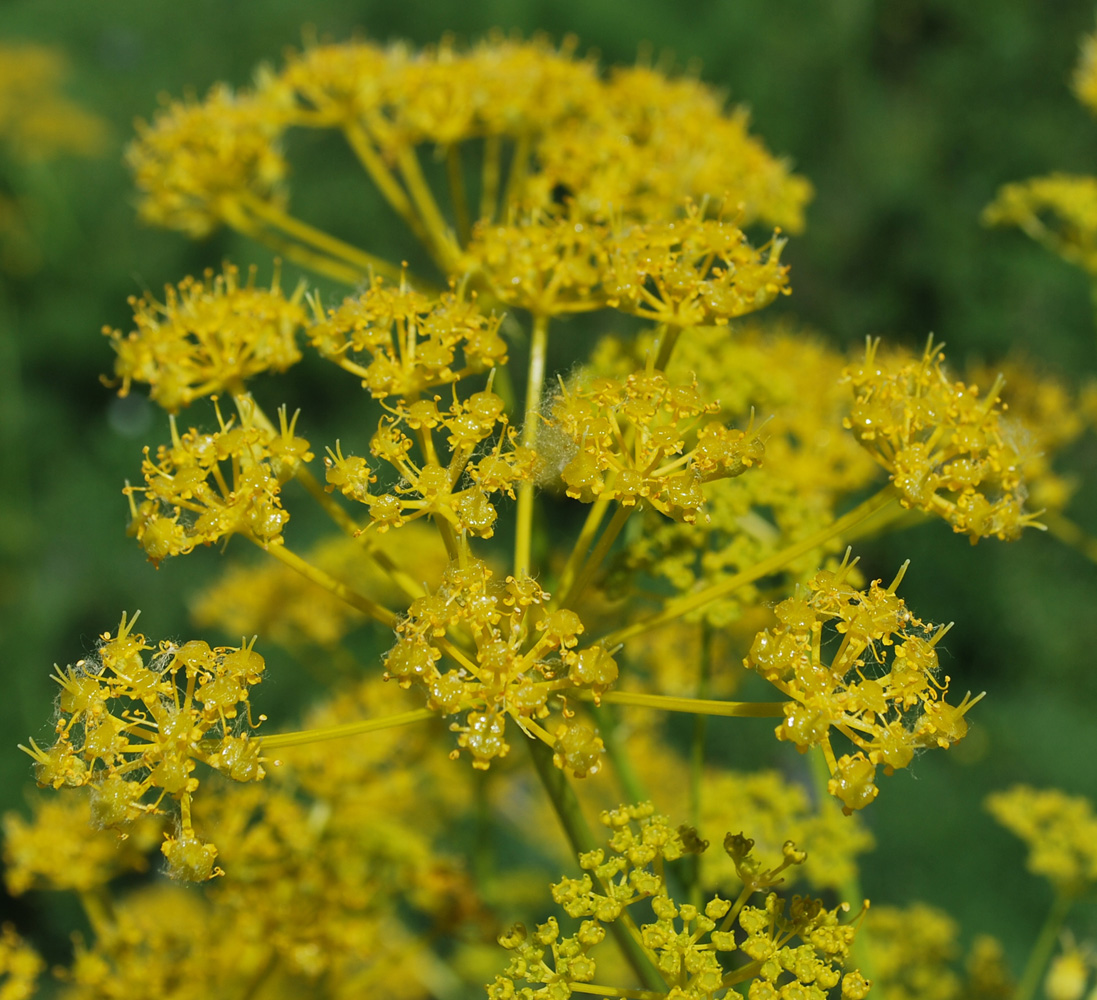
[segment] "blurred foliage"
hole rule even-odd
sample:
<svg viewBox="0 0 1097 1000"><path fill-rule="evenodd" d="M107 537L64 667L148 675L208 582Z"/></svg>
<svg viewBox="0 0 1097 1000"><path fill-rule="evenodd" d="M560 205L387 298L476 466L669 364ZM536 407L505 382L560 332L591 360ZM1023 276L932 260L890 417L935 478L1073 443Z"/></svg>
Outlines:
<svg viewBox="0 0 1097 1000"><path fill-rule="evenodd" d="M139 603L151 632L183 635L187 595L214 575L222 555L214 550L154 570L124 534L123 480L136 474L146 432L158 419L138 396L119 401L96 379L112 362L100 326L128 324L126 298L230 258L244 266L260 253L223 233L202 244L137 226L121 154L135 118L151 116L159 93L204 92L215 80L244 83L255 65L300 42L306 17L319 38L343 39L357 32L429 44L446 31L471 39L494 27L577 36L609 62L630 62L645 45L679 65L700 64L701 75L751 107L757 132L817 186L806 232L787 247L794 294L780 306L846 344L874 334L916 345L932 330L954 358L994 360L1017 348L1051 371L1092 373L1097 367L1097 342L1085 278L1016 234L980 228L979 213L1001 183L1054 169L1084 172L1097 158L1097 128L1067 90L1080 35L1092 27L1093 4L1077 0L1045 5L979 0L836 0L832 3L701 0L676 7L653 0L527 0L368 2L150 4L121 0L80 5L53 0L10 0L0 8L0 41L28 40L60 46L72 61L68 92L109 123L102 156L21 164L17 179L32 211L41 264L32 274L0 276L0 327L4 331L3 481L0 485L0 624L8 679L0 723L12 742L43 727L50 664L71 661L91 648L97 633ZM912 557L904 596L928 620L959 622L946 643L956 688L987 689L971 739L953 756L921 760L869 817L881 848L865 861L865 893L880 903L922 899L949 910L968 930L997 933L1012 950L1033 937L1043 887L999 874L1021 870L1021 849L980 810L983 793L1018 780L1097 795L1097 732L1089 716L1097 691L1090 658L1097 641L1097 566L1035 531L1011 546L986 541L973 549L936 522L890 538L865 556L869 574ZM295 168L325 181L299 214L338 232L368 234L364 245L385 248L390 218L363 197L348 157L304 142ZM328 389L320 370L304 364L292 398L308 402L311 428L356 397ZM272 671L263 711L290 721L308 680L291 666ZM30 769L14 747L0 756L2 807L19 802ZM761 722L758 741L736 748L735 766L772 765L780 753ZM1097 532L1093 483L1074 500L1073 517ZM1092 448L1075 456L1077 469L1097 468Z"/></svg>

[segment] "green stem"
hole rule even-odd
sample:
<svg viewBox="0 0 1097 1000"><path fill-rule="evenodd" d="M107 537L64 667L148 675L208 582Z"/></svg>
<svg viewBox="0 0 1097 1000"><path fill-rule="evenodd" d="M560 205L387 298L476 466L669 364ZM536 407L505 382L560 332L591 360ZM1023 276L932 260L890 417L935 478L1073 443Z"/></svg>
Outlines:
<svg viewBox="0 0 1097 1000"><path fill-rule="evenodd" d="M562 593L568 592L588 552L595 535L613 499L604 493L592 503L580 533L574 544L557 584L557 592Z"/></svg>
<svg viewBox="0 0 1097 1000"><path fill-rule="evenodd" d="M898 493L893 486L888 485L832 524L745 570L702 590L668 601L662 611L609 634L602 639L605 645L612 646L678 619L712 601L746 585L780 570L798 558L873 516L897 501Z"/></svg>
<svg viewBox="0 0 1097 1000"><path fill-rule="evenodd" d="M873 979L872 941L864 921L855 935L850 954L852 966L860 971L869 980ZM830 770L822 747L817 747L808 753L808 761L816 794L817 802L821 803L830 797L829 787ZM840 887L841 897L852 907L860 906L865 900L858 870L854 866L853 873Z"/></svg>
<svg viewBox="0 0 1097 1000"><path fill-rule="evenodd" d="M668 363L681 332L681 326L669 326L665 323L660 325L660 334L658 342L658 352L653 365L654 369L665 372Z"/></svg>
<svg viewBox="0 0 1097 1000"><path fill-rule="evenodd" d="M1070 546L1078 551L1091 561L1097 562L1097 541L1071 520L1058 513L1046 512L1041 516L1049 531L1052 536Z"/></svg>
<svg viewBox="0 0 1097 1000"><path fill-rule="evenodd" d="M524 447L535 449L539 431L540 412L547 353L549 316L539 315L535 317L531 338L525 412L521 443ZM516 516L517 522L515 544L514 573L519 578L530 573L534 495L535 483L525 480L519 485Z"/></svg>
<svg viewBox="0 0 1097 1000"><path fill-rule="evenodd" d="M1053 952L1062 926L1073 903L1072 897L1057 889L1055 896L1044 923L1029 954L1020 980L1012 1000L1032 1000Z"/></svg>
<svg viewBox="0 0 1097 1000"><path fill-rule="evenodd" d="M471 220L462 165L460 145L450 144L445 150L447 174L450 189L451 201L453 207L458 241L463 246L468 244L471 227Z"/></svg>
<svg viewBox="0 0 1097 1000"><path fill-rule="evenodd" d="M497 212L501 171L501 136L487 136L484 141L481 177L480 218L486 225L494 221Z"/></svg>
<svg viewBox="0 0 1097 1000"><path fill-rule="evenodd" d="M528 744L537 773L576 855L587 853L599 847L584 817L578 800L565 774L555 766L552 749L540 740L528 740ZM668 987L640 942L629 930L622 918L610 923L609 928L630 965L645 987L663 996L667 993Z"/></svg>
<svg viewBox="0 0 1097 1000"><path fill-rule="evenodd" d="M394 628L399 620L399 616L367 596L356 591L317 567L290 550L283 544L266 544L251 535L244 536L278 560L322 588L373 619L390 628Z"/></svg>
<svg viewBox="0 0 1097 1000"><path fill-rule="evenodd" d="M625 800L631 803L638 803L650 800L651 796L636 772L628 755L624 752L618 730L618 720L613 712L601 706L591 705L590 711L605 745L607 755L617 775Z"/></svg>
<svg viewBox="0 0 1097 1000"><path fill-rule="evenodd" d="M427 245L440 269L447 274L452 272L458 254L447 223L422 172L418 157L414 149L404 145L397 153L396 160L399 171L427 235Z"/></svg>
<svg viewBox="0 0 1097 1000"><path fill-rule="evenodd" d="M560 601L560 606L573 607L578 603L584 592L603 562L610 549L633 511L637 509L636 505L630 506L619 506L609 524L603 533L574 584L569 588Z"/></svg>
<svg viewBox="0 0 1097 1000"><path fill-rule="evenodd" d="M657 710L726 717L755 718L775 718L783 716L786 702L736 702L621 691L609 691L601 694L601 701L608 704L617 704L648 708ZM584 698L591 696L585 690L575 690L573 696Z"/></svg>
<svg viewBox="0 0 1097 1000"><path fill-rule="evenodd" d="M396 281L403 280L403 271L382 258L368 253L292 216L266 201L249 195L240 197L240 204L245 210L263 223L281 230L289 236L311 246L322 253L345 262L365 275L372 271ZM413 279L415 287L423 287L423 283Z"/></svg>
<svg viewBox="0 0 1097 1000"><path fill-rule="evenodd" d="M690 781L689 798L690 822L696 830L701 826L702 793L705 759L705 746L708 724L708 716L698 713L694 718L690 752ZM700 669L697 686L697 699L708 700L712 664L714 632L706 621L701 626L701 654ZM687 886L692 904L700 907L701 877L701 856L693 855L688 872Z"/></svg>
<svg viewBox="0 0 1097 1000"><path fill-rule="evenodd" d="M364 734L370 732L412 724L430 719L436 715L431 709L423 708L395 715L335 726L257 737L264 751L268 750L303 745Z"/></svg>
<svg viewBox="0 0 1097 1000"><path fill-rule="evenodd" d="M383 159L367 133L358 122L351 120L344 124L344 133L350 146L375 185L389 204L400 216L419 240L423 243L429 245L429 240L422 224L404 190L385 164Z"/></svg>

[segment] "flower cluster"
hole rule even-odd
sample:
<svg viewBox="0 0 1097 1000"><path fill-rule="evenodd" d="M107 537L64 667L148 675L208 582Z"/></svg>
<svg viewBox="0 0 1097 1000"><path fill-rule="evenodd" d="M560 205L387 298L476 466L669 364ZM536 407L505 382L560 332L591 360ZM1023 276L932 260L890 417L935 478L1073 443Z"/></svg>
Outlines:
<svg viewBox="0 0 1097 1000"><path fill-rule="evenodd" d="M1097 177L1058 173L1004 185L982 215L987 225L1013 225L1069 262L1078 266L1091 275L1097 275Z"/></svg>
<svg viewBox="0 0 1097 1000"><path fill-rule="evenodd" d="M648 803L605 811L600 820L610 831L608 850L596 849L580 855L581 878L566 878L552 886L553 899L569 917L583 921L575 935L562 936L556 917L539 925L531 935L520 924L499 939L514 954L509 967L487 990L493 1000L521 997L540 1000L576 992L618 995L616 987L595 983L599 968L592 952L606 937L606 925L626 927L651 964L653 979L644 995L710 1000L739 984L750 982L750 997L823 996L840 983L844 1000L859 1000L868 994L868 982L856 971L842 975L856 929L839 919L847 904L828 911L819 900L797 896L788 901L771 892L760 906L747 905L753 894L777 884L784 869L803 862L804 856L791 842L785 843L783 863L767 871L752 858L753 842L741 835L728 835L724 847L733 860L743 888L735 902L715 896L702 905L676 902L667 889L666 865L706 846L686 829L677 830Z"/></svg>
<svg viewBox="0 0 1097 1000"><path fill-rule="evenodd" d="M162 841L162 817L144 813L126 826L124 839L114 830L96 826L96 813L88 796L73 791L36 802L29 822L14 813L3 816L4 848L4 883L13 897L38 888L84 892L97 889L119 874L145 871L148 867L146 853Z"/></svg>
<svg viewBox="0 0 1097 1000"><path fill-rule="evenodd" d="M361 456L344 456L338 443L325 460L327 488L368 506L372 525L382 532L428 515L462 533L490 539L498 516L488 494L503 493L513 498L516 484L532 481L539 463L533 450L518 444L500 397L489 389L471 394L464 402L455 397L448 409L439 409L440 396L392 407L390 416L383 417L371 441L371 453L393 468L401 479L390 490L372 491L377 475ZM444 465L434 438L435 430L443 434L450 453ZM498 431L494 445L473 462L474 454ZM418 463L409 455L417 442L424 458Z"/></svg>
<svg viewBox="0 0 1097 1000"><path fill-rule="evenodd" d="M544 316L590 311L607 307L677 328L709 324L726 324L728 320L760 309L788 290L787 268L779 263L783 241L776 238L759 248L752 247L738 225L722 219L705 218L700 208L688 203L681 217L670 221L602 223L579 219L573 214L551 215L540 212L506 225L478 224L466 252L465 265L499 300Z"/></svg>
<svg viewBox="0 0 1097 1000"><path fill-rule="evenodd" d="M197 239L207 235L226 222L233 222L242 212L241 203L253 199L260 203L278 203L283 197L282 189L288 168L279 142L286 123L286 108L267 92L262 97L246 92L235 93L227 86L217 85L202 102L171 102L157 114L152 124L138 122L138 140L128 148L127 161L142 196L138 206L142 217L149 223L180 230Z"/></svg>
<svg viewBox="0 0 1097 1000"><path fill-rule="evenodd" d="M263 73L252 91L215 87L202 103L172 103L141 131L128 156L142 199L144 218L200 237L221 222L241 224L241 214L260 212L279 198L287 172L281 141L289 126L340 129L389 202L406 214L424 207L418 171L408 157L420 143L452 150L468 140L485 141L483 218L494 217L500 192L500 147L504 140L516 146L517 168L505 194L528 209L556 210L560 201L573 202L584 217L603 220L619 212L635 218L664 218L682 196L726 195L748 221L761 218L796 231L812 188L749 134L744 112L726 113L717 92L693 79L672 80L649 68L621 69L605 80L592 60L573 56L574 42L558 50L538 39L526 43L495 37L462 52L449 44L415 53L400 44L386 48L367 42L315 46L291 58L281 74Z"/></svg>
<svg viewBox="0 0 1097 1000"><path fill-rule="evenodd" d="M1030 237L1070 263L1081 268L1092 278L1097 275L1097 177L1055 172L1049 175L1003 185L994 200L983 211L983 222L988 225L1018 227ZM1089 111L1097 113L1097 34L1083 38L1080 59L1075 71L1073 85L1076 96Z"/></svg>
<svg viewBox="0 0 1097 1000"><path fill-rule="evenodd" d="M508 716L529 735L539 738L554 748L557 766L580 778L600 770L603 745L591 728L573 720L560 695L575 688L592 692L595 698L613 684L619 674L615 659L602 645L577 648L584 627L577 613L567 609L548 610L549 595L530 577L497 580L486 564L474 559L463 565L451 565L439 590L412 603L407 617L397 628L399 639L385 658L386 676L406 687L415 682L428 692L428 706L444 715L467 713L463 724L454 724L459 746L468 751L475 767L483 769L510 751L505 729ZM559 701L566 717L550 734L539 723L549 716L551 701ZM440 642L451 629L469 635L475 648L466 652L458 643ZM436 666L445 651L457 664L444 672Z"/></svg>
<svg viewBox="0 0 1097 1000"><path fill-rule="evenodd" d="M729 423L745 422L753 412L761 417L758 437L765 440L765 460L747 476L713 482L705 487L705 516L691 525L652 515L619 556L612 579L615 585L632 592L649 576L683 594L734 576L832 524L841 501L872 483L879 473L876 465L851 436L838 430L848 407L848 390L840 381L849 359L814 332L787 321L772 325L748 318L731 331L720 326L691 328L678 339L666 373L673 382L695 378L702 398L720 400L720 418ZM658 349L650 337L630 341L607 336L595 348L587 369L592 375L624 378L643 362L644 354ZM727 596L710 602L694 614L721 629L759 601L757 586L743 586ZM785 571L791 583L810 580L826 555L843 549L841 537L833 537L790 563Z"/></svg>
<svg viewBox="0 0 1097 1000"><path fill-rule="evenodd" d="M38 994L37 981L46 968L46 963L30 944L18 935L11 923L4 923L0 928L0 987L6 1000L26 1000Z"/></svg>
<svg viewBox="0 0 1097 1000"><path fill-rule="evenodd" d="M116 634L105 633L96 656L59 671L55 678L61 689L55 743L42 749L32 739L26 751L35 761L38 784L89 788L93 820L100 826L123 829L141 816L156 812L165 796L178 800L180 811L179 829L165 839L161 847L173 877L201 882L221 872L215 866L217 847L198 839L191 820L191 802L200 780L192 774L197 760L238 781L260 781L264 776L259 743L240 730L244 718L250 719L249 690L263 679L264 659L249 646L215 648L198 639L179 646L163 642L151 658L143 654L154 649L133 627L137 615L127 620L124 614Z"/></svg>
<svg viewBox="0 0 1097 1000"><path fill-rule="evenodd" d="M882 764L886 773L908 766L919 747L946 747L966 736L965 714L974 702L968 695L957 707L945 702L949 678L940 679L936 645L950 627L936 628L915 618L895 592L906 566L887 589L876 580L866 591L857 590L846 581L846 564L836 573L821 571L809 584L774 608L779 624L758 634L745 662L789 698L777 738L792 742L802 751L821 745L831 773L829 788L849 812L864 807L877 796L876 768ZM836 758L829 740L832 726L857 746L856 752ZM825 630L832 629L841 641L831 652Z"/></svg>
<svg viewBox="0 0 1097 1000"><path fill-rule="evenodd" d="M1028 868L1033 873L1049 879L1061 892L1073 896L1081 895L1097 883L1097 816L1090 801L1082 797L1069 795L1056 789L1038 789L1018 784L1009 790L992 794L986 801L987 807L996 820L1024 841L1029 849Z"/></svg>
<svg viewBox="0 0 1097 1000"><path fill-rule="evenodd" d="M1034 515L1024 512L1026 492L1021 473L1026 451L1023 430L1006 422L998 396L1002 383L996 382L984 396L976 386L951 380L943 369L944 356L941 346L930 342L920 358L889 361L879 358L879 341L870 341L863 363L847 368L847 377L855 398L845 424L886 470L904 505L943 517L958 532L968 534L974 544L980 537L1016 538L1023 528L1034 523Z"/></svg>
<svg viewBox="0 0 1097 1000"><path fill-rule="evenodd" d="M288 421L284 407L279 413L280 427L277 431L265 422L249 398L243 397L238 402L240 421L223 419L218 408L219 431L204 433L193 427L181 435L171 417L172 444L160 446L153 461L146 447L142 470L145 487L127 487L132 517L130 529L153 563L239 533L264 545L280 544L282 529L289 517L279 498L281 486L293 476L301 463L313 459L307 441L295 435L296 415ZM134 499L135 492L145 496L139 504Z"/></svg>
<svg viewBox="0 0 1097 1000"><path fill-rule="evenodd" d="M551 888L562 916L502 936L512 961L488 989L493 1000L564 1000L573 994L646 1000L864 1000L872 963L886 997L1003 997L1008 978L995 944L976 944L966 986L951 970L956 929L925 908L871 917L775 889L795 879L859 903L856 859L873 841L858 811L878 795L877 778L965 738L971 694L951 705L937 650L947 630L916 619L891 584L866 583L845 545L930 512L972 537L1016 538L1029 525L1027 477L1058 536L1083 533L1060 516L1072 486L1048 464L1097 414L1095 399L1019 378L1018 410L1040 425L1032 435L1006 416L1001 375L953 380L932 340L920 357L884 357L874 341L857 363L792 320L764 327L753 315L790 290L784 233L799 229L811 187L766 150L710 86L642 64L605 74L574 45L493 36L472 45L311 44L246 87L167 105L128 150L145 219L202 237L225 225L346 290L340 300L257 285L231 265L132 300L132 330L108 329L121 395L141 383L170 415L171 441L144 453L141 482L126 488L134 534L152 563L240 535L278 564L232 571L193 606L204 623L278 643L324 680L356 679L306 718L307 729L252 737L251 693L266 669L253 644L147 643L126 617L89 658L56 673L60 690L53 742L29 747L39 782L67 796L5 825L9 889L65 888L80 894L95 940L78 944L66 979L69 1000L146 995L333 996L455 997L483 976L482 951L504 909L522 903L539 850L491 850L520 829L547 852L552 807L580 863ZM423 250L423 276L293 216L286 144L304 129L334 131ZM305 468L314 455L284 406L273 423L246 390L254 375L289 369L305 344L368 390L341 441L333 433L321 483ZM1097 882L1097 819L1081 800L1021 788L991 799L991 810L1034 846L1032 863L1070 901ZM1061 179L1002 195L997 211L1097 272L1087 185ZM814 756L814 797L796 774L728 772L709 752L708 716L773 718L778 739ZM341 534L299 550L284 543L290 478ZM628 333L602 340L584 369L560 358L563 319L603 310L589 321ZM689 812L692 826L675 827L649 803L604 810L609 846L599 849L583 814L621 800L603 770L636 802L653 793ZM118 905L107 906L109 881L144 869L158 845L171 875L204 888L118 886ZM216 429L177 423L179 410L211 396ZM0 976L8 963L38 974L6 928L0 938ZM533 802L529 774L509 752L525 742L545 794ZM778 701L731 701L759 686L751 670L780 692ZM665 714L695 716L689 752ZM507 368L512 352L527 356L525 380ZM731 830L712 854L700 833ZM602 952L612 935L629 970ZM862 500L882 465L891 481ZM99 829L80 844L73 833L86 821Z"/></svg>
<svg viewBox="0 0 1097 1000"><path fill-rule="evenodd" d="M1080 58L1073 77L1073 88L1078 99L1092 112L1097 113L1097 34L1089 34L1082 39Z"/></svg>
<svg viewBox="0 0 1097 1000"><path fill-rule="evenodd" d="M713 480L738 476L759 463L765 453L761 441L750 431L731 430L718 420L701 421L719 411L718 404L705 402L694 383L675 384L661 372L638 371L624 379L598 378L576 386L563 385L552 409L552 427L568 441L574 454L560 472L568 495L587 503L599 498L615 500L628 507L642 501L674 519L691 523L697 520L706 499L702 485Z"/></svg>
<svg viewBox="0 0 1097 1000"><path fill-rule="evenodd" d="M306 320L301 301L305 287L302 282L287 300L280 287L277 273L269 289L254 287L254 268L245 285L240 285L238 268L227 264L220 276L206 270L203 281L187 278L176 287L166 286L163 304L150 296L130 299L136 329L125 335L118 329L104 328L116 353L115 374L121 383L120 395L126 396L133 381L150 385L150 398L172 413L200 398L228 391L235 396L243 392L246 379L266 371L283 372L301 358L294 336Z"/></svg>
<svg viewBox="0 0 1097 1000"><path fill-rule="evenodd" d="M426 389L450 383L506 363L506 344L499 335L500 317L484 316L473 301L465 301L452 292L434 298L404 285L391 289L377 276L369 288L324 314L319 310L307 333L318 354L357 376L375 398L397 395L414 398Z"/></svg>
<svg viewBox="0 0 1097 1000"><path fill-rule="evenodd" d="M907 907L873 906L866 915L862 932L872 940L874 987L891 1000L963 1000L974 997L1004 999L1014 995L1015 987L1002 944L990 935L977 935L972 941L967 955L963 975L952 968L959 951L960 927L945 913L922 902Z"/></svg>

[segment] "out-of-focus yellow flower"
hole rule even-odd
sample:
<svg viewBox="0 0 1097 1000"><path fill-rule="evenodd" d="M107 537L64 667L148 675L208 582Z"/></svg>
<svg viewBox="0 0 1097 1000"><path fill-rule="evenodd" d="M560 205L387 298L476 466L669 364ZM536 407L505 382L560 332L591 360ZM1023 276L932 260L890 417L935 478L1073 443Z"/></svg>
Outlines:
<svg viewBox="0 0 1097 1000"><path fill-rule="evenodd" d="M265 640L298 651L303 641L331 650L363 620L362 613L282 563L229 567L218 582L207 588L192 605L192 616L196 626L216 626L227 635L262 635ZM308 562L360 592L380 601L392 594L392 579L370 556L379 552L406 570L414 580L432 589L440 584L447 559L436 531L422 521L404 526L399 532L369 532L356 539L340 535L320 542L304 555Z"/></svg>
<svg viewBox="0 0 1097 1000"><path fill-rule="evenodd" d="M6 922L0 929L0 996L5 1000L29 1000L38 994L36 987L38 978L46 968L46 963L34 949L16 933L14 927Z"/></svg>
<svg viewBox="0 0 1097 1000"><path fill-rule="evenodd" d="M1080 46L1080 58L1073 77L1073 88L1078 99L1097 115L1097 34L1091 34L1083 37Z"/></svg>
<svg viewBox="0 0 1097 1000"><path fill-rule="evenodd" d="M152 124L138 123L138 138L127 150L127 159L142 197L138 205L142 218L149 223L180 230L195 238L204 237L223 223L238 218L242 196L278 205L283 197L282 185L288 169L281 150L281 136L287 125L287 108L271 98L271 91L235 93L222 84L214 88L203 102L171 102L157 114Z"/></svg>
<svg viewBox="0 0 1097 1000"><path fill-rule="evenodd" d="M1097 817L1089 800L1079 796L1071 796L1057 789L1037 789L1024 785L1017 785L1005 791L992 794L986 800L987 807L996 820L1024 841L1030 850L1026 866L1033 873L1047 878L1059 891L1068 895L1079 895L1097 883Z"/></svg>
<svg viewBox="0 0 1097 1000"><path fill-rule="evenodd" d="M870 940L873 965L873 991L887 1000L963 1000L974 996L991 1000L1004 1000L1013 995L1013 984L1002 946L997 940L986 935L977 936L972 942L963 976L953 967L959 955L960 927L945 912L923 903L915 903L906 907L872 906L866 915L863 931Z"/></svg>
<svg viewBox="0 0 1097 1000"><path fill-rule="evenodd" d="M20 275L32 272L40 265L40 251L35 238L34 201L21 192L18 176L9 176L9 168L52 159L64 155L92 156L102 152L106 144L107 129L104 121L65 96L61 88L68 70L66 57L59 48L24 42L0 43L0 170L6 191L0 195L0 271Z"/></svg>
<svg viewBox="0 0 1097 1000"><path fill-rule="evenodd" d="M1092 276L1097 276L1097 177L1056 173L1051 175L1005 185L1000 189L996 198L983 212L983 221L989 225L1014 225L1070 263L1080 267Z"/></svg>
<svg viewBox="0 0 1097 1000"><path fill-rule="evenodd" d="M67 791L54 798L34 800L32 819L28 822L12 811L3 816L5 884L14 896L33 888L81 891L97 888L122 872L143 871L148 867L145 852L160 845L162 823L152 817L143 817L130 826L125 837L110 829L96 829L90 800L87 796Z"/></svg>
<svg viewBox="0 0 1097 1000"><path fill-rule="evenodd" d="M106 127L103 120L66 98L60 90L68 70L65 55L58 48L28 43L1 43L0 48L0 155L10 160L23 161L48 159L61 154L93 155L102 151L106 138Z"/></svg>

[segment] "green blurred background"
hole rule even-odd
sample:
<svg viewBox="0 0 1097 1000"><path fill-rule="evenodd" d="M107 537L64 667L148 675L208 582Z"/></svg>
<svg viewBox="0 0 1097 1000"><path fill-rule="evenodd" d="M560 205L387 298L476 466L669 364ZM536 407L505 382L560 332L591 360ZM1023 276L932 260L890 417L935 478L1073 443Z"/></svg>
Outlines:
<svg viewBox="0 0 1097 1000"><path fill-rule="evenodd" d="M0 6L0 41L30 40L62 46L72 63L69 93L111 123L110 141L103 157L5 169L4 179L32 199L43 265L22 279L0 276L0 326L9 345L4 402L0 596L4 681L0 726L11 749L0 751L0 806L19 806L31 775L16 742L48 733L51 665L77 660L125 609L141 608L150 635L186 634L186 597L218 570L219 552L203 552L153 569L125 533L124 479L138 473L141 445L162 439L162 420L137 398L120 404L96 378L112 364L100 327L128 324L126 298L231 258L240 263L267 258L229 233L198 244L138 225L121 156L135 117L152 115L158 94L202 93L217 79L244 85L257 65L300 43L306 23L322 38L345 39L355 32L428 44L447 31L472 39L494 27L576 35L607 62L630 62L645 41L684 64L700 62L702 76L752 108L755 131L817 185L806 232L788 245L794 296L779 305L848 345L875 334L919 345L930 331L949 345L951 359L993 359L1019 347L1043 367L1075 376L1097 373L1097 341L1086 278L1013 232L984 230L977 217L1000 183L1056 169L1083 173L1097 168L1097 126L1067 89L1081 34L1094 26L1089 0L1025 3L1018 0L832 0L696 0L687 7L651 0L533 0L362 2L194 2L10 0ZM881 845L865 865L865 891L876 903L924 900L953 912L969 934L987 930L1005 939L1016 966L1043 916L1051 892L1022 870L1022 848L987 818L980 803L985 792L1020 780L1097 797L1097 670L1097 566L1035 531L1011 547L990 541L973 548L938 523L881 542L864 554L871 576L888 576L910 555L904 595L920 617L955 622L945 663L958 691L987 689L971 739L954 752L927 756L888 782L866 817ZM383 252L386 221L358 210L343 159L307 155L294 190L302 217L331 225ZM1075 467L1090 479L1070 510L1075 519L1097 533L1097 451L1085 444L1074 451ZM290 391L320 423L346 398L320 391L320 376L305 369ZM299 687L292 680L269 683L265 711L291 715ZM34 897L9 905L19 921L44 904ZM1072 921L1081 933L1095 931L1092 909Z"/></svg>

